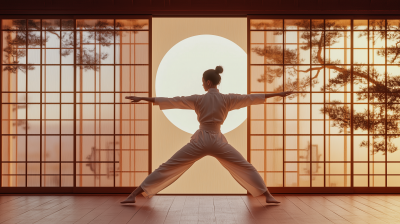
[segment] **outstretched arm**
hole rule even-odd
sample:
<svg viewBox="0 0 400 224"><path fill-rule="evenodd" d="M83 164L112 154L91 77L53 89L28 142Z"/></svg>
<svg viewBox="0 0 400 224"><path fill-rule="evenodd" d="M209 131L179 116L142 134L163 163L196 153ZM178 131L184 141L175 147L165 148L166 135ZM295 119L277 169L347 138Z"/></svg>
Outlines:
<svg viewBox="0 0 400 224"><path fill-rule="evenodd" d="M130 96L126 96L125 99L130 99L132 103L133 102L138 102L142 100L150 102L155 102L155 98L153 97L144 97Z"/></svg>
<svg viewBox="0 0 400 224"><path fill-rule="evenodd" d="M287 92L273 93L269 94L265 94L265 98L269 98L278 96L285 97L292 94L292 91L285 91Z"/></svg>
<svg viewBox="0 0 400 224"><path fill-rule="evenodd" d="M280 93L260 94L249 94L245 95L235 94L229 94L229 99L230 97L229 103L229 107L228 105L229 110L233 110L238 109L252 105L255 105L265 103L265 99L278 96L285 97L293 93L291 92L282 92Z"/></svg>
<svg viewBox="0 0 400 224"><path fill-rule="evenodd" d="M198 96L197 95L194 95L190 96L186 96L169 98L163 97L145 97L127 96L124 98L132 100L130 101L134 103L141 101L142 100L155 103L152 105L157 105L159 106L161 110L170 109L189 109L194 110L195 108L194 104Z"/></svg>

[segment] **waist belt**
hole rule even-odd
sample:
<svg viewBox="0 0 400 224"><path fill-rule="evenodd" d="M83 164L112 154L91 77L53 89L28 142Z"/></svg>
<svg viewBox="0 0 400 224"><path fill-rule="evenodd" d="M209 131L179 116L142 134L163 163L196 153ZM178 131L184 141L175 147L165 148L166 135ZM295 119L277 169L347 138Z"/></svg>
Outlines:
<svg viewBox="0 0 400 224"><path fill-rule="evenodd" d="M220 129L221 125L217 124L200 124L200 127L199 128L206 131L215 132L220 132Z"/></svg>

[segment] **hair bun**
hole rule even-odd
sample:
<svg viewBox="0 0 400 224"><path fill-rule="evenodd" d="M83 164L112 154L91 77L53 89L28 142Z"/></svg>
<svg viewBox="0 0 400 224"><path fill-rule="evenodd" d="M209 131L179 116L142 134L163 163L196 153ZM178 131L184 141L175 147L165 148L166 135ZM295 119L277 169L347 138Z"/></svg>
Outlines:
<svg viewBox="0 0 400 224"><path fill-rule="evenodd" d="M223 70L222 66L216 66L215 71L219 74L223 72Z"/></svg>

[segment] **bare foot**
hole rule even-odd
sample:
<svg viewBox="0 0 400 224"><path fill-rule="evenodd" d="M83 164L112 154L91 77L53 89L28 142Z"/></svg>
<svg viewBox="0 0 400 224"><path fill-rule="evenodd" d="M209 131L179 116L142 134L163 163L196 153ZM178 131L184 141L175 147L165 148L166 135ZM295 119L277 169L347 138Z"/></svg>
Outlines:
<svg viewBox="0 0 400 224"><path fill-rule="evenodd" d="M275 199L272 195L268 195L270 196L266 196L266 203L281 203Z"/></svg>
<svg viewBox="0 0 400 224"><path fill-rule="evenodd" d="M136 199L135 196L130 195L125 199L126 200L119 202L123 204L126 203L135 203L136 200L134 199Z"/></svg>

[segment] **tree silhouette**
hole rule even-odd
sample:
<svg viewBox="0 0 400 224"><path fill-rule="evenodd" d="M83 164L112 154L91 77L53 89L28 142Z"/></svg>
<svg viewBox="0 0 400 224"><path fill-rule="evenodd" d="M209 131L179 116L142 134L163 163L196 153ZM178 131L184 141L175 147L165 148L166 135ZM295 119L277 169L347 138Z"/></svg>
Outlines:
<svg viewBox="0 0 400 224"><path fill-rule="evenodd" d="M332 127L337 127L342 132L353 124L354 130L360 129L378 135L387 135L387 140L377 137L370 144L373 149L373 153L390 151L394 152L398 150L398 146L393 143L393 139L400 137L398 122L400 118L399 94L400 76L378 71L373 67L369 69L366 64L355 64L352 69L339 65L344 63L339 60L324 59L324 49L331 47L342 40L351 37L345 35L343 31L348 31L346 22L339 20L325 20L325 32L321 32L324 28L323 20L312 24L313 31L310 31L310 20L296 20L293 25L301 30L299 37L301 43L300 50L310 50L312 68L304 70L298 69L297 65L292 66L289 64L299 64L303 62L296 49L285 49L276 45L260 47L254 47L250 50L258 55L266 58L268 64L285 64L286 75L285 90L300 92L305 91L319 83L318 77L326 67L335 73L320 89L331 93L339 91L345 86L351 85L353 75L353 86L357 85L359 90L356 94L357 100L364 100L375 103L372 107L361 112L353 111L353 118L351 122L351 108L337 99L319 110L332 120ZM394 44L383 50L378 50L377 55L381 57L387 57L388 64L400 64L400 32L385 32L385 20L371 20L370 30L361 31L358 37L366 37L370 31L374 31L374 36L369 38L373 44L379 40L385 41L385 37ZM272 83L276 79L282 77L283 73L282 68L267 68L257 81ZM269 22L255 20L251 24L251 28L268 30L273 27L281 29L283 24L276 19ZM301 93L291 95L291 100L295 97L305 97ZM368 147L368 141L362 141L360 147ZM283 84L275 88L274 91L283 91ZM283 31L273 31L273 35L283 35ZM394 24L390 29L398 29L400 24ZM297 78L298 73L302 73L301 78ZM315 72L310 76L310 70Z"/></svg>
<svg viewBox="0 0 400 224"><path fill-rule="evenodd" d="M74 53L73 47L78 50L76 56L83 69L90 70L99 69L100 60L104 60L110 56L106 53L98 54L95 50L88 48L80 48L74 46L75 37L73 31L75 27L74 20L42 20L42 25L39 20L13 19L10 25L3 24L3 34L5 34L3 38L3 70L14 74L20 71L26 74L27 70L34 70L36 67L31 64L26 64L26 61L19 61L27 56L27 48L40 48L41 44L44 48L50 40L49 36L44 33L40 34L40 29L56 36L61 41L61 56L66 57ZM77 26L88 35L83 36L81 44L77 38L77 42L80 46L92 41L102 46L110 46L114 44L114 33L116 37L123 35L122 32L114 32L114 23L106 20L98 20L93 24L88 24L83 21L78 22ZM136 22L134 19L129 25L131 29L141 29L149 23L143 22ZM12 126L22 126L25 130L30 128L24 119L18 119ZM123 27L127 25L120 21L115 23L116 28L123 32ZM25 105L13 107L13 111L25 108ZM61 32L60 26L64 30Z"/></svg>
<svg viewBox="0 0 400 224"><path fill-rule="evenodd" d="M45 46L49 41L49 36L45 35L40 36L40 32L29 32L40 30L40 20L12 20L11 25L4 25L3 28L5 35L4 39L5 45L3 48L3 63L6 64L2 69L11 73L15 73L19 70L25 73L28 70L33 70L36 68L31 64L26 64L18 60L27 56L27 51L26 46L32 47ZM75 24L79 27L78 36L81 30L86 33L77 39L76 55L78 63L82 64L82 68L86 70L93 69L98 69L98 64L100 64L100 60L104 60L110 56L105 52L99 53L94 49L82 47L86 43L94 42L103 47L108 47L113 45L115 40L122 32L114 32L114 24L107 20L98 20L93 24L85 23L84 19ZM43 30L57 36L61 41L61 48L74 48L74 32L60 32L60 25L65 30L73 30L75 25L73 20L42 20L42 24ZM140 29L149 24L145 22L134 22L130 25L131 29ZM66 57L74 53L73 49L61 49L61 56ZM124 22L119 21L115 23L116 29L121 29L125 26ZM28 28L28 33L26 30Z"/></svg>

